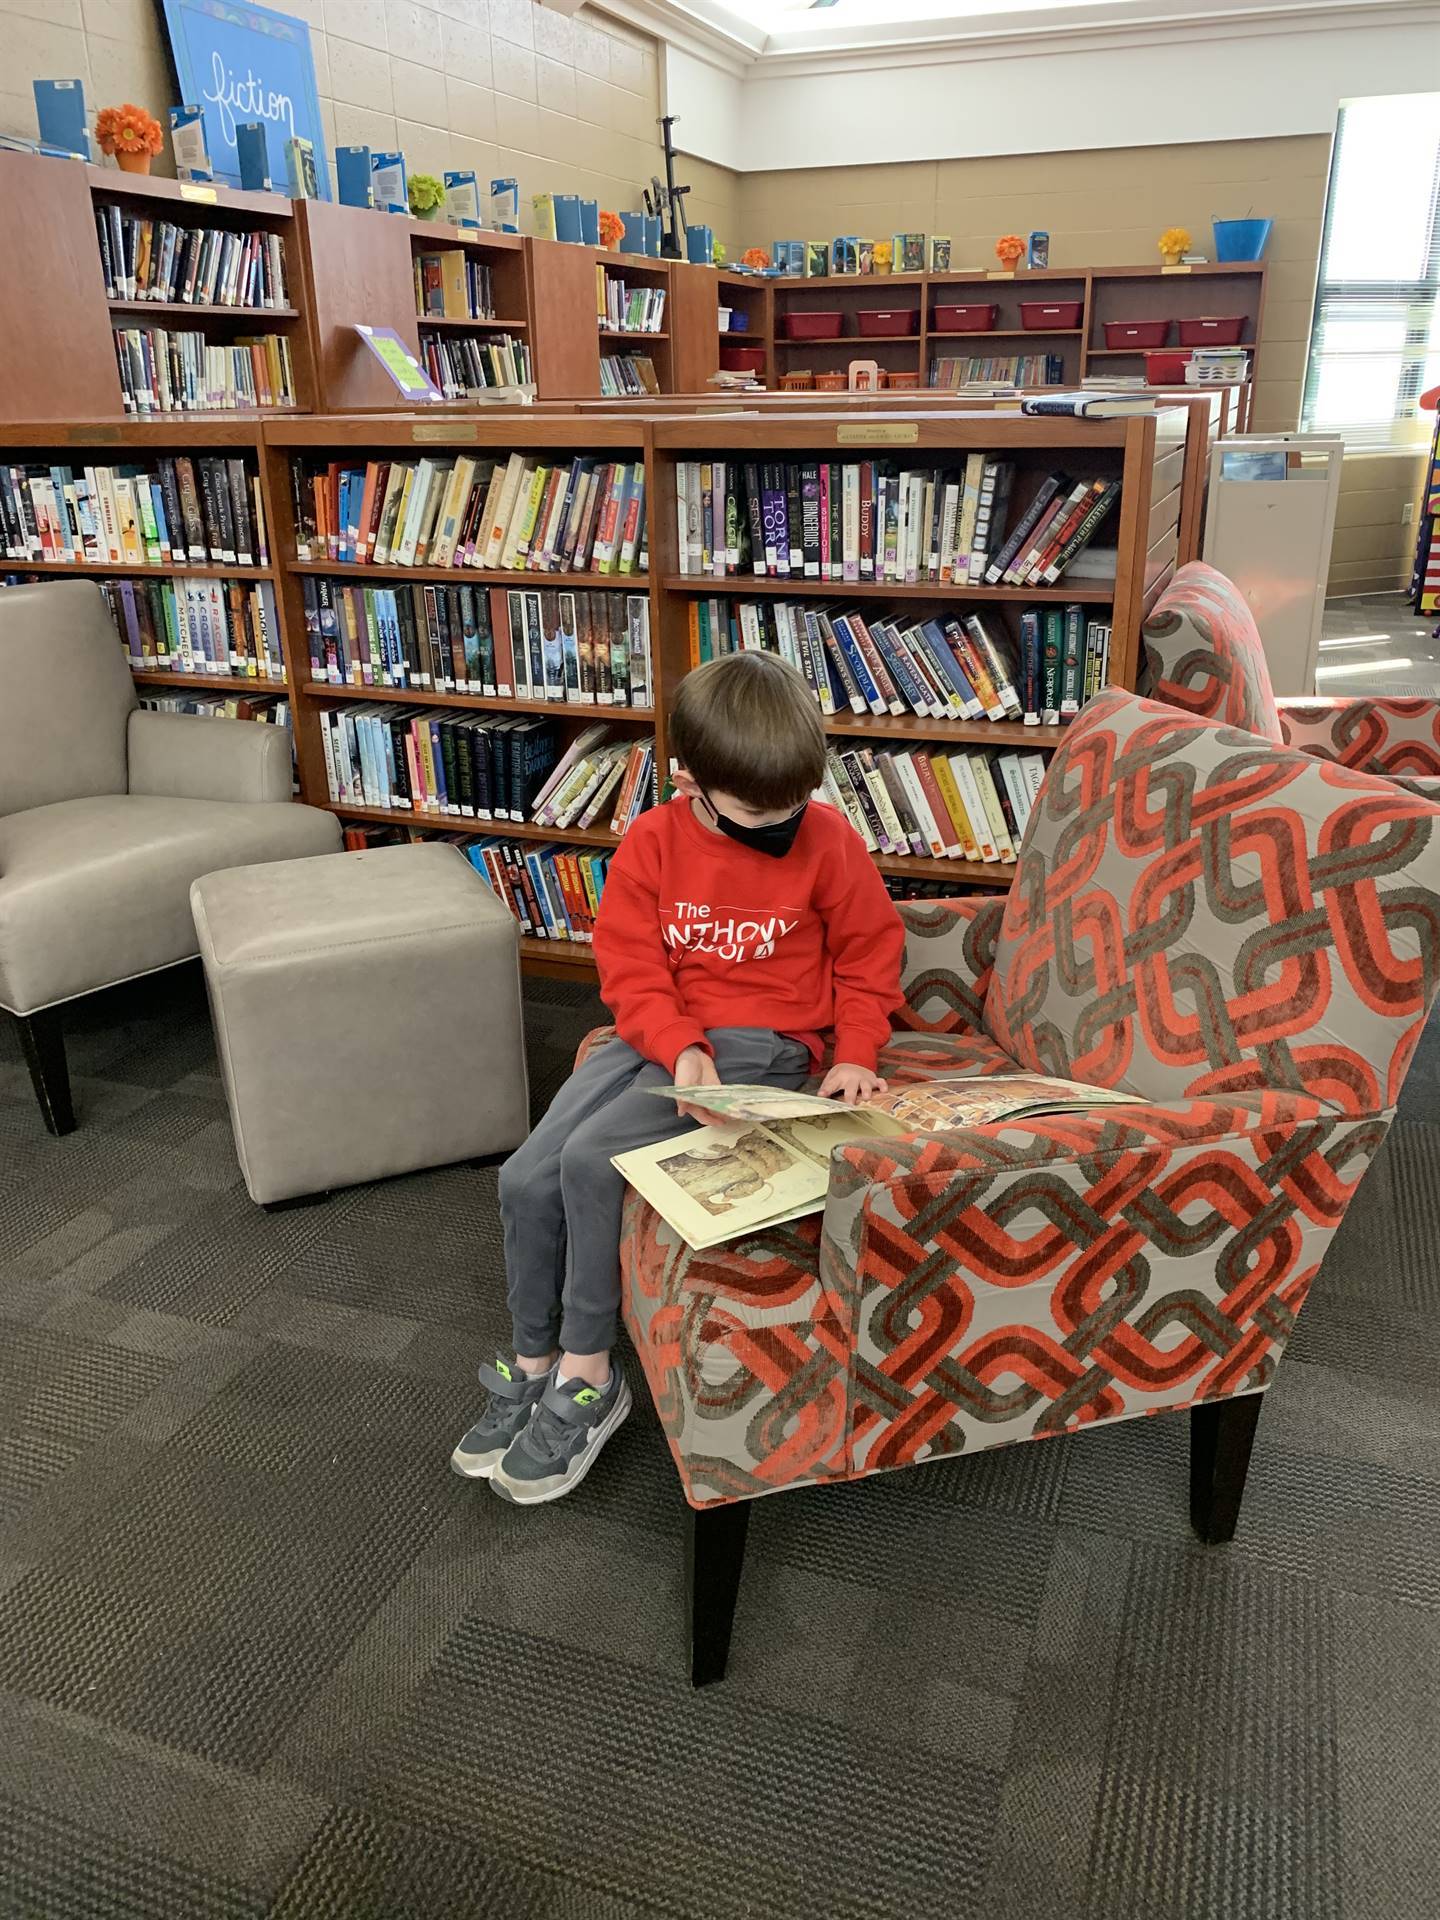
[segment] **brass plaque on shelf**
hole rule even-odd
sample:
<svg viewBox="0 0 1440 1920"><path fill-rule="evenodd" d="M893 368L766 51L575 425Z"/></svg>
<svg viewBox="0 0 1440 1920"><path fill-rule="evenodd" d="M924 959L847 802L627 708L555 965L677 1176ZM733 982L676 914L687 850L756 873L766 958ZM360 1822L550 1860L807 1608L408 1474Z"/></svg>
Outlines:
<svg viewBox="0 0 1440 1920"><path fill-rule="evenodd" d="M1160 271L1162 275L1186 275L1192 273L1192 267L1188 264L1179 264L1175 265L1162 265Z"/></svg>
<svg viewBox="0 0 1440 1920"><path fill-rule="evenodd" d="M872 422L849 425L839 425L836 429L836 445L898 445L917 444L919 436L917 422Z"/></svg>
<svg viewBox="0 0 1440 1920"><path fill-rule="evenodd" d="M412 442L431 442L456 444L479 441L478 422L452 421L417 422L412 425L411 432Z"/></svg>
<svg viewBox="0 0 1440 1920"><path fill-rule="evenodd" d="M208 204L217 204L218 195L215 187L191 182L181 182L180 187L180 196L187 201Z"/></svg>
<svg viewBox="0 0 1440 1920"><path fill-rule="evenodd" d="M118 444L121 439L120 427L95 425L88 427L72 427L66 430L66 443L72 445L83 445Z"/></svg>

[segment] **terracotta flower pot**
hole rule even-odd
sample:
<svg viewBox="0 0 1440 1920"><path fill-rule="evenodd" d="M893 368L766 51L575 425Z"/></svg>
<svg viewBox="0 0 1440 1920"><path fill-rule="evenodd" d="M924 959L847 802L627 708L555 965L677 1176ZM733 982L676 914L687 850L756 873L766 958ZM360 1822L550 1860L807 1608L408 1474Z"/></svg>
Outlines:
<svg viewBox="0 0 1440 1920"><path fill-rule="evenodd" d="M117 148L114 157L119 168L129 173L148 175L151 170L152 155L146 150L128 151Z"/></svg>

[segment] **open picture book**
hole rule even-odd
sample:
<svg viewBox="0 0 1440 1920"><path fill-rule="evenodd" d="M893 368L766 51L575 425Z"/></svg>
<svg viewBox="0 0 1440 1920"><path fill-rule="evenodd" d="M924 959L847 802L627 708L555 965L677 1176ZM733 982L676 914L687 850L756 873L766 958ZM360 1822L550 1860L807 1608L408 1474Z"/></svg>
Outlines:
<svg viewBox="0 0 1440 1920"><path fill-rule="evenodd" d="M653 1092L716 1116L719 1123L613 1157L613 1164L692 1249L704 1250L754 1230L823 1209L833 1147L847 1142L964 1128L1018 1117L1135 1103L1136 1095L1040 1075L1019 1073L999 1076L938 1078L896 1089L851 1108L816 1095L763 1085L654 1088Z"/></svg>

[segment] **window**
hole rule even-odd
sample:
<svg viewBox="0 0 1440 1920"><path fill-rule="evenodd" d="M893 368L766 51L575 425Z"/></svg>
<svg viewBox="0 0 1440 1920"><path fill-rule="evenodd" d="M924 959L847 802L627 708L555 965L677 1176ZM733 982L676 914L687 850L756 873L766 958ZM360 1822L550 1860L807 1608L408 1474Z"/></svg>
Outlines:
<svg viewBox="0 0 1440 1920"><path fill-rule="evenodd" d="M1417 396L1440 378L1440 93L1368 98L1341 104L1328 187L1318 284L1301 414L1303 429L1339 431L1350 449L1401 449L1424 444L1431 424L1416 409Z"/></svg>

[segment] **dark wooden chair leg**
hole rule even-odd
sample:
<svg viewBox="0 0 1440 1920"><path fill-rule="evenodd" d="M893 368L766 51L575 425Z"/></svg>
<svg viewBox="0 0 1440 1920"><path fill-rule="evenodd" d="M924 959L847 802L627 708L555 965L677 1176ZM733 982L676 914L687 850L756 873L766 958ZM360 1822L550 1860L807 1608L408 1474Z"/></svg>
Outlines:
<svg viewBox="0 0 1440 1920"><path fill-rule="evenodd" d="M74 1131L77 1125L73 1108L60 1009L51 1008L26 1016L18 1016L23 1049L45 1125L52 1135L61 1136Z"/></svg>
<svg viewBox="0 0 1440 1920"><path fill-rule="evenodd" d="M1191 1409L1191 1522L1196 1535L1207 1544L1222 1544L1234 1538L1263 1395L1257 1393L1199 1404Z"/></svg>
<svg viewBox="0 0 1440 1920"><path fill-rule="evenodd" d="M743 1565L751 1502L741 1501L701 1510L687 1507L686 1556L687 1615L691 1650L691 1681L696 1688L720 1681L726 1672L735 1607Z"/></svg>

